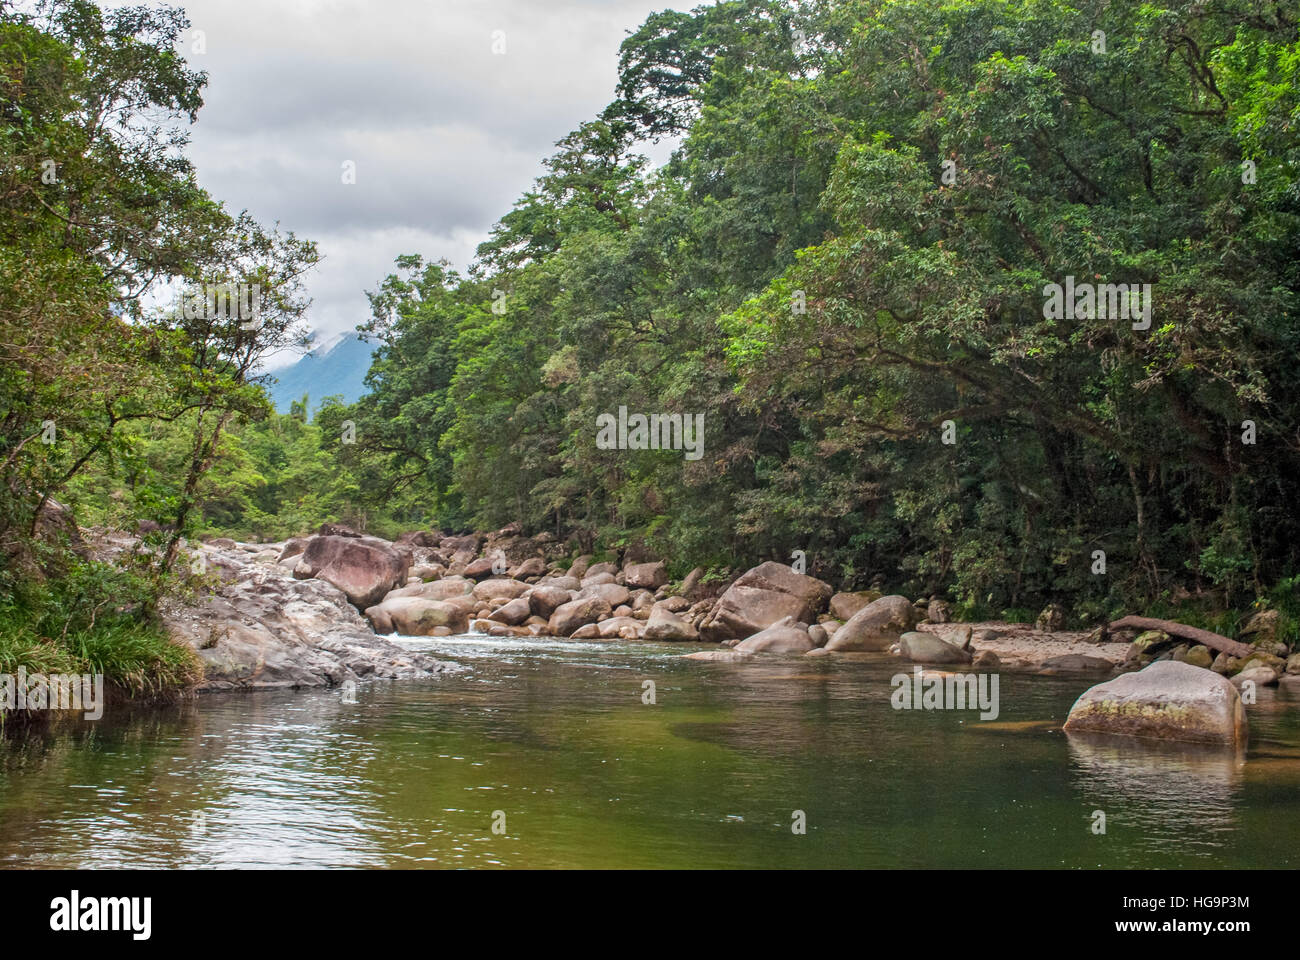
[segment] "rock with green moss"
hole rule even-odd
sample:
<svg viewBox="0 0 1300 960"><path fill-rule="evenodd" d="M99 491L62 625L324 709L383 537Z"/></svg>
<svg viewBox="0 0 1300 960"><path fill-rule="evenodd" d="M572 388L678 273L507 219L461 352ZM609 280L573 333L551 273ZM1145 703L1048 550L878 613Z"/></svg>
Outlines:
<svg viewBox="0 0 1300 960"><path fill-rule="evenodd" d="M1232 683L1214 672L1182 662L1168 660L1155 662L1138 672L1126 674L1092 687L1081 695L1072 708L1064 728L1068 734L1098 734L1183 742L1243 746L1247 738L1246 714L1240 696Z"/></svg>
<svg viewBox="0 0 1300 960"><path fill-rule="evenodd" d="M1272 642L1277 640L1281 617L1280 611L1273 609L1259 611L1252 615L1240 632L1240 639L1248 643Z"/></svg>
<svg viewBox="0 0 1300 960"><path fill-rule="evenodd" d="M1205 669L1211 668L1213 661L1213 655L1209 648L1204 645L1198 644L1190 647L1186 652L1182 659L1183 662Z"/></svg>

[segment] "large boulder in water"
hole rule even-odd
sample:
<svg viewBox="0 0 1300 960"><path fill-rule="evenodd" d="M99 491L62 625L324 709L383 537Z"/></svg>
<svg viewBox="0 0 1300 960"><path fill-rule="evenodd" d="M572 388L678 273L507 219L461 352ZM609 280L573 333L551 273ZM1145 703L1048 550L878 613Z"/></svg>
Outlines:
<svg viewBox="0 0 1300 960"><path fill-rule="evenodd" d="M871 602L862 608L833 633L825 646L828 651L885 651L917 622L918 615L912 603L903 596L887 596Z"/></svg>
<svg viewBox="0 0 1300 960"><path fill-rule="evenodd" d="M386 541L371 537L328 535L314 537L308 544L293 572L294 577L300 579L316 578L330 583L342 590L352 604L361 611L380 602L388 592L405 583L409 566L404 556Z"/></svg>
<svg viewBox="0 0 1300 960"><path fill-rule="evenodd" d="M900 655L911 662L929 664L969 664L972 660L972 655L965 650L933 634L921 632L907 632L900 637Z"/></svg>
<svg viewBox="0 0 1300 960"><path fill-rule="evenodd" d="M712 611L701 625L700 632L706 640L721 642L747 638L788 617L794 621L811 622L825 606L832 593L831 585L812 577L797 573L788 566L770 561L751 569L734 582L719 598Z"/></svg>
<svg viewBox="0 0 1300 960"><path fill-rule="evenodd" d="M681 618L661 604L656 604L645 624L644 639L657 641L690 642L699 640L699 634L695 627Z"/></svg>
<svg viewBox="0 0 1300 960"><path fill-rule="evenodd" d="M378 631L390 623L396 633L407 636L432 636L437 628L446 628L455 633L463 633L468 630L469 612L461 605L451 602L434 600L418 596L394 597L390 596L380 604L366 610L365 614Z"/></svg>
<svg viewBox="0 0 1300 960"><path fill-rule="evenodd" d="M734 650L744 654L763 653L806 653L816 646L807 629L797 625L791 618L787 618L736 644Z"/></svg>
<svg viewBox="0 0 1300 960"><path fill-rule="evenodd" d="M1064 726L1065 732L1075 734L1102 734L1211 744L1244 745L1247 738L1247 720L1242 700L1232 683L1215 672L1173 660L1155 662L1138 672L1126 674L1092 687L1083 693L1075 703Z"/></svg>

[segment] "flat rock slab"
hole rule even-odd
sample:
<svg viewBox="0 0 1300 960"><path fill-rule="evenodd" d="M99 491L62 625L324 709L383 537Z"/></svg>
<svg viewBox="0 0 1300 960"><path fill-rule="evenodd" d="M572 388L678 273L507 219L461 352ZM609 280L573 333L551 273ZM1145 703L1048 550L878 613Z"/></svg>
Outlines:
<svg viewBox="0 0 1300 960"><path fill-rule="evenodd" d="M253 563L233 550L213 549L209 544L203 549L209 563L223 570L223 584L191 605L166 604L162 612L165 624L175 638L192 646L205 665L205 677L199 691L270 689L337 686L348 680L425 678L460 669L406 648L374 633L341 589L321 579L295 579L288 571Z"/></svg>

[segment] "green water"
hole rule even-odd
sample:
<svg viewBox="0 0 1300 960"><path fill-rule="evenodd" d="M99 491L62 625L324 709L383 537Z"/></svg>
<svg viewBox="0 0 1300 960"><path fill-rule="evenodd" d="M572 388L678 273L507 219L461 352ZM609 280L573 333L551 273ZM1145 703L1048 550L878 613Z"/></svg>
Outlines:
<svg viewBox="0 0 1300 960"><path fill-rule="evenodd" d="M725 664L681 660L682 646L451 638L410 644L467 667L451 679L364 685L350 704L336 691L218 695L163 710L110 711L100 723L68 724L0 746L0 866L9 867L916 867L1289 867L1300 857L1300 699L1268 690L1249 711L1253 741L1243 760L1221 754L1076 744L1058 728L1086 680L1001 675L998 721L982 723L972 711L895 711L888 702L899 661L880 655ZM645 680L654 680L656 704L642 703ZM1106 834L1092 832L1096 809L1106 814ZM794 811L804 811L806 834L792 832Z"/></svg>

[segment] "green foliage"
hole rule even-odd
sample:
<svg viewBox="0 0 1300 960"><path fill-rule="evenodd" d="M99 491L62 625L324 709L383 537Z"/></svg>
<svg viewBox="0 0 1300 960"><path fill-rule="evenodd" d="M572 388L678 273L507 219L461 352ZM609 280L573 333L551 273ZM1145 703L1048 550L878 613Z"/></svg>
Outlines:
<svg viewBox="0 0 1300 960"><path fill-rule="evenodd" d="M147 612L156 597L156 581L145 569L76 560L67 565L62 577L42 583L5 578L0 583L0 673L15 674L21 665L30 673L103 674L106 683L122 693L135 697L166 698L184 691L202 679L202 667L192 649L171 639Z"/></svg>
<svg viewBox="0 0 1300 960"><path fill-rule="evenodd" d="M379 344L361 401L268 416L250 363L293 337L304 305L294 281L316 258L309 244L241 228L194 186L188 172L146 150L127 194L165 197L207 226L167 235L163 213L131 252L146 267L167 250L171 274L261 276L283 293L272 330L250 347L228 329L162 322L132 328L104 318L113 293L89 240L62 254L62 228L21 180L53 137L81 150L91 131L48 119L75 112L85 73L120 68L115 44L20 24L8 31L5 83L42 108L11 113L6 188L25 206L0 245L10 341L50 302L66 303L68 360L0 368L0 388L11 412L0 447L10 486L28 496L8 527L23 528L34 492L59 489L106 522L145 517L187 528L278 538L334 518L384 532L427 523L457 530L518 521L604 554L638 542L718 578L728 569L805 550L811 572L844 585L947 595L962 610L1029 618L1049 600L1090 622L1141 606L1180 605L1207 621L1266 597L1289 604L1295 562L1299 396L1296 239L1300 213L1295 5L1119 1L1084 10L1052 0L834 0L816 3L731 0L652 16L623 42L615 101L560 141L535 185L500 219L467 276L409 254L370 296L372 318L359 329ZM596 418L618 412L705 414L705 455L598 448ZM1081 283L1152 284L1151 328L1093 311L1072 318L1044 307L1051 287L1071 276ZM61 417L77 442L55 450L19 447L50 404L70 394L75 363L85 390ZM163 57L144 60L164 109L192 111L201 82ZM665 135L682 137L670 162L650 171L639 148ZM40 82L11 66L38 54L56 65ZM89 195L105 172L78 162L68 174ZM105 223L137 216L108 192ZM106 345L93 351L74 346L91 331ZM1242 443L1243 421L1256 423L1257 443ZM166 34L172 21L128 25Z"/></svg>

